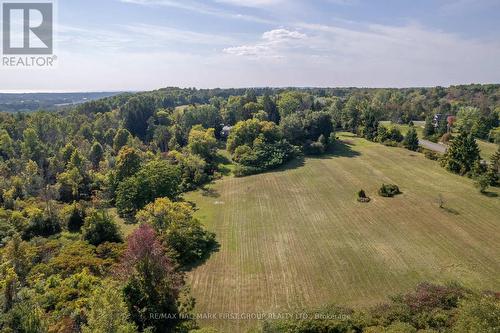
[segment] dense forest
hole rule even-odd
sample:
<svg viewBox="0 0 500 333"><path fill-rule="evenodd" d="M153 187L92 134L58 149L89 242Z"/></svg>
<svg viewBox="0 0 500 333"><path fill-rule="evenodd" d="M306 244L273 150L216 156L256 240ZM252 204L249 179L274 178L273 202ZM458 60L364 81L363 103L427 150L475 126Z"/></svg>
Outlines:
<svg viewBox="0 0 500 333"><path fill-rule="evenodd" d="M0 326L4 332L186 332L198 328L189 315L195 303L184 280L185 273L205 260L218 248L217 236L206 229L193 215L197 208L183 200L182 193L198 188L231 172L240 177L276 168L304 155L321 155L335 149L336 131L349 131L374 141L418 151L418 138L411 122L426 120L424 135L435 142L444 138L452 143L448 152L439 158L443 167L452 172L473 177L482 191L488 186L496 186L499 180L500 152L487 161L480 160L476 138L500 143L500 85L470 85L432 88L386 89L339 88L277 89L272 88L207 90L168 88L136 94L128 93L88 102L58 111L25 113L0 113L0 303L2 307ZM406 295L358 322L344 322L345 327L318 331L359 332L368 326L387 327L394 326L433 329L439 331L482 324L495 319L483 318L492 309L499 313L498 293L481 294L458 287L425 286L412 294ZM291 327L289 331L306 332L311 324L290 322L266 325L265 332L276 332ZM406 136L393 127L381 125L382 120L411 125ZM123 233L123 224L135 226L129 236ZM451 125L446 116L455 116L457 121ZM336 321L324 321L324 325L337 325ZM158 318L150 314L172 314ZM370 332L387 332L373 328ZM452 125L457 132L449 133Z"/></svg>

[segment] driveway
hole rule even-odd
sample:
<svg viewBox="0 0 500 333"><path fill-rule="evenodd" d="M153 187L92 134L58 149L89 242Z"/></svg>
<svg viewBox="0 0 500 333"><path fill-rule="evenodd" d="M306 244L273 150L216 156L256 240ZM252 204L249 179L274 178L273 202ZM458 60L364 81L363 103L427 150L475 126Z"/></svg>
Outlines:
<svg viewBox="0 0 500 333"><path fill-rule="evenodd" d="M419 139L419 144L423 147L427 149L432 150L439 153L445 153L447 149L447 146L443 144L435 143L427 140L421 139Z"/></svg>

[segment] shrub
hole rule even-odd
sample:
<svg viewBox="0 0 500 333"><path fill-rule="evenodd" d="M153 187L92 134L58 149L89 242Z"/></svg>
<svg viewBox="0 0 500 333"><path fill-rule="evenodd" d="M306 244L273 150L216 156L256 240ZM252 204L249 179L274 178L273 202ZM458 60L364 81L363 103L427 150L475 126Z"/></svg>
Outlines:
<svg viewBox="0 0 500 333"><path fill-rule="evenodd" d="M481 296L474 296L460 302L458 309L456 323L455 323L453 332L459 333L460 332L498 332L499 326L500 302L497 296L490 294L486 294Z"/></svg>
<svg viewBox="0 0 500 333"><path fill-rule="evenodd" d="M451 133L446 133L441 137L440 142L445 143L445 144L449 142L453 139L453 137Z"/></svg>
<svg viewBox="0 0 500 333"><path fill-rule="evenodd" d="M387 140L381 143L384 145L390 147L398 147L399 145L399 143L395 141L391 140Z"/></svg>
<svg viewBox="0 0 500 333"><path fill-rule="evenodd" d="M435 133L437 134L434 134L430 136L426 137L426 139L432 142L436 143L438 142L440 137L439 134Z"/></svg>
<svg viewBox="0 0 500 333"><path fill-rule="evenodd" d="M53 215L39 209L35 207L29 207L24 211L28 216L28 225L23 234L23 239L30 239L37 236L47 237L58 233L62 230L58 219Z"/></svg>
<svg viewBox="0 0 500 333"><path fill-rule="evenodd" d="M82 204L76 202L63 208L62 207L60 214L62 223L68 231L73 232L79 232L84 223L85 215L85 210Z"/></svg>
<svg viewBox="0 0 500 333"><path fill-rule="evenodd" d="M360 202L366 203L370 201L371 199L368 197L363 189L362 189L357 193L358 197L357 199L359 203Z"/></svg>
<svg viewBox="0 0 500 333"><path fill-rule="evenodd" d="M422 152L426 158L432 160L436 161L439 160L440 156L439 153L436 152L428 149L422 148L420 148L420 152Z"/></svg>
<svg viewBox="0 0 500 333"><path fill-rule="evenodd" d="M118 227L114 221L106 212L102 211L98 211L94 210L85 219L85 223L83 227L83 238L91 244L96 246L105 242L122 242L122 237L119 231Z"/></svg>
<svg viewBox="0 0 500 333"><path fill-rule="evenodd" d="M380 196L385 197L393 197L401 193L398 186L394 184L383 184L379 190L378 192Z"/></svg>
<svg viewBox="0 0 500 333"><path fill-rule="evenodd" d="M392 126L394 127L391 127L388 133L389 135L389 140L397 142L402 142L404 139L404 137L398 127Z"/></svg>
<svg viewBox="0 0 500 333"><path fill-rule="evenodd" d="M492 129L489 133L489 134L488 138L490 142L498 144L500 144L500 127L499 127Z"/></svg>
<svg viewBox="0 0 500 333"><path fill-rule="evenodd" d="M476 188L478 188L481 193L485 193L487 189L490 185L492 182L491 175L487 173L483 173L475 177L475 181L474 184Z"/></svg>
<svg viewBox="0 0 500 333"><path fill-rule="evenodd" d="M293 159L297 154L297 150L285 140L274 143L268 143L260 142L255 144L253 148L252 148L247 145L238 146L233 155L233 160L238 164L235 169L235 176L243 176L257 173L277 168L278 167Z"/></svg>
<svg viewBox="0 0 500 333"><path fill-rule="evenodd" d="M307 155L321 155L326 151L326 147L323 143L318 141L319 142L309 142L305 144L304 150Z"/></svg>

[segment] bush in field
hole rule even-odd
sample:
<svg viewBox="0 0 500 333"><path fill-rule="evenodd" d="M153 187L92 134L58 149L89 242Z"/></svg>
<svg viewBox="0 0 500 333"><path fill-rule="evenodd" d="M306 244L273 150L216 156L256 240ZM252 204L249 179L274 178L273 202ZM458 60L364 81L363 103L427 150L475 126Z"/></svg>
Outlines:
<svg viewBox="0 0 500 333"><path fill-rule="evenodd" d="M382 125L379 125L377 132L378 133L376 138L374 139L378 142L385 144L385 145L396 146L405 139L398 127L394 126L387 128Z"/></svg>
<svg viewBox="0 0 500 333"><path fill-rule="evenodd" d="M357 193L358 199L357 197L358 202L362 202L365 203L370 201L371 199L368 197L363 189L362 189Z"/></svg>
<svg viewBox="0 0 500 333"><path fill-rule="evenodd" d="M421 147L419 151L423 153L426 158L432 160L436 161L439 160L440 156L439 153L436 152L428 149L422 148Z"/></svg>
<svg viewBox="0 0 500 333"><path fill-rule="evenodd" d="M380 196L385 197L393 197L401 193L398 186L394 184L383 184L379 190L378 192Z"/></svg>
<svg viewBox="0 0 500 333"><path fill-rule="evenodd" d="M479 175L474 178L475 179L474 184L476 188L478 188L481 193L485 193L487 189L493 181L490 173L485 173L487 172L484 173Z"/></svg>

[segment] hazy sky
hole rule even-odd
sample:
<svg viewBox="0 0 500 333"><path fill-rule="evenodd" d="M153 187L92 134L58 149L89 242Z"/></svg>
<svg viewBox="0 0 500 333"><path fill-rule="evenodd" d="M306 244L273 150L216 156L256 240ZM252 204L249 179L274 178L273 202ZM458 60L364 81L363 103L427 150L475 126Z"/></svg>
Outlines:
<svg viewBox="0 0 500 333"><path fill-rule="evenodd" d="M500 0L219 0L58 0L56 53L58 57L58 68L49 70L4 69L0 65L0 91L84 91L147 90L168 86L201 87L302 86L370 86L389 87L449 85L464 83L500 83Z"/></svg>

